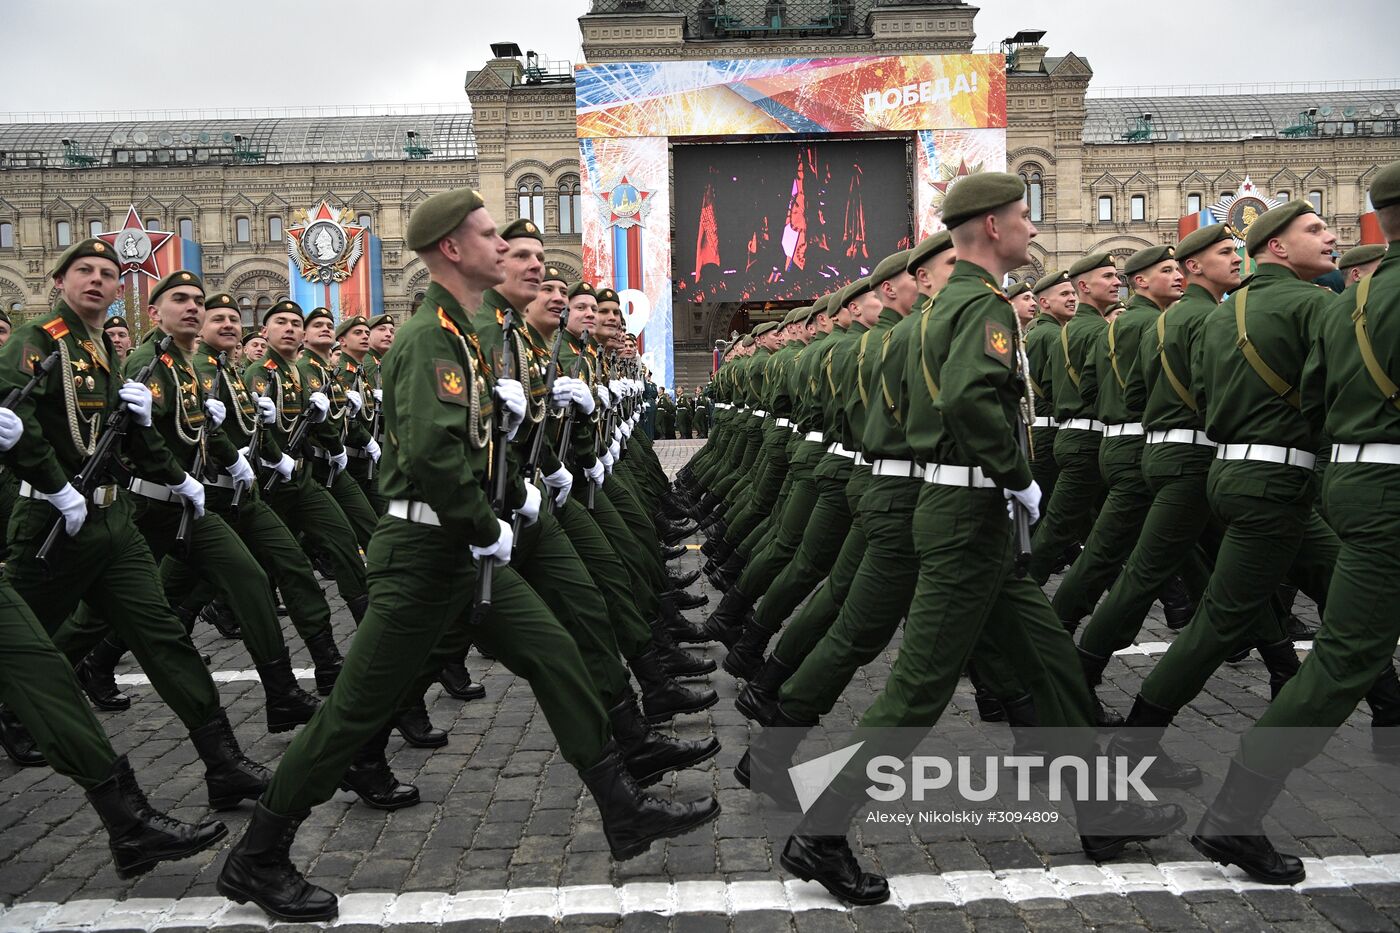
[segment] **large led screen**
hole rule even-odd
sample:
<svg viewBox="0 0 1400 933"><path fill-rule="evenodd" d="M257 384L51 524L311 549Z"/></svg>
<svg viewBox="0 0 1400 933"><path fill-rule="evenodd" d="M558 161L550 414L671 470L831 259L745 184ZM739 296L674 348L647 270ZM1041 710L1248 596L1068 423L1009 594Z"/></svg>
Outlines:
<svg viewBox="0 0 1400 933"><path fill-rule="evenodd" d="M901 140L863 140L675 145L673 149L675 237L672 255L677 299L694 302L743 301L799 301L820 296L867 274L882 258L911 244L912 212L905 142Z"/></svg>

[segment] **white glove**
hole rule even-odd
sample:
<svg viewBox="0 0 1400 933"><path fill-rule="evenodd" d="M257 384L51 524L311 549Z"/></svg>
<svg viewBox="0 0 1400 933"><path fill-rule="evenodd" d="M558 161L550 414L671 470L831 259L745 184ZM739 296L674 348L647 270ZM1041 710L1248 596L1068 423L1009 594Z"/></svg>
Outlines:
<svg viewBox="0 0 1400 933"><path fill-rule="evenodd" d="M283 453L280 460L276 462L261 461L263 466L274 470L280 475L284 481L289 481L295 468L295 461L288 455Z"/></svg>
<svg viewBox="0 0 1400 933"><path fill-rule="evenodd" d="M382 453L380 446L373 438L370 438L364 448L369 455L373 463L378 463L381 457Z"/></svg>
<svg viewBox="0 0 1400 933"><path fill-rule="evenodd" d="M610 450L603 454L599 459L603 466L607 475L612 475L615 460Z"/></svg>
<svg viewBox="0 0 1400 933"><path fill-rule="evenodd" d="M525 410L525 393L522 385L518 380L501 379L496 381L493 394L505 411L504 425L508 439L513 439L524 418Z"/></svg>
<svg viewBox="0 0 1400 933"><path fill-rule="evenodd" d="M88 510L86 501L71 484L65 483L60 489L44 496L63 516L66 534L70 537L75 537L84 523Z"/></svg>
<svg viewBox="0 0 1400 933"><path fill-rule="evenodd" d="M340 452L329 456L329 461L337 472L342 472L346 469L348 462L348 456L344 450Z"/></svg>
<svg viewBox="0 0 1400 933"><path fill-rule="evenodd" d="M314 412L309 419L311 423L320 423L326 420L329 410L329 399L324 393L317 391L311 393L308 397L308 408Z"/></svg>
<svg viewBox="0 0 1400 933"><path fill-rule="evenodd" d="M604 482L605 472L605 468L601 460L595 460L595 464L584 472L591 484L597 487L601 487Z"/></svg>
<svg viewBox="0 0 1400 933"><path fill-rule="evenodd" d="M177 484L169 484L170 491L180 496L193 505L195 518L200 518L204 516L205 494L203 485L191 475L186 474L184 480Z"/></svg>
<svg viewBox="0 0 1400 933"><path fill-rule="evenodd" d="M538 519L540 509L542 502L542 495L539 489L532 484L526 484L525 489L526 497L524 503L516 510L516 514L523 518L526 526L533 525Z"/></svg>
<svg viewBox="0 0 1400 933"><path fill-rule="evenodd" d="M212 397L205 399L204 408L208 421L209 427L213 430L217 430L222 424L226 416L226 406L218 399Z"/></svg>
<svg viewBox="0 0 1400 933"><path fill-rule="evenodd" d="M150 390L145 384L133 381L127 381L120 387L118 392L120 400L124 403L138 424L144 427L149 427L152 422L152 396Z"/></svg>
<svg viewBox="0 0 1400 933"><path fill-rule="evenodd" d="M630 418L620 424L618 429L624 438L630 438L632 431L632 419Z"/></svg>
<svg viewBox="0 0 1400 933"><path fill-rule="evenodd" d="M253 399L257 408L259 417L264 424L271 425L276 423L277 417L277 409L275 404L270 397L261 395L254 395Z"/></svg>
<svg viewBox="0 0 1400 933"><path fill-rule="evenodd" d="M556 507L562 508L566 504L573 482L572 474L562 466L553 473L543 477L543 481L546 487L555 492L554 500Z"/></svg>
<svg viewBox="0 0 1400 933"><path fill-rule="evenodd" d="M255 475L244 451L240 451L237 460L225 470L234 479L235 485L250 487L255 483Z"/></svg>
<svg viewBox="0 0 1400 933"><path fill-rule="evenodd" d="M474 559L479 560L489 558L497 560L502 564L509 564L513 543L513 536L510 524L498 519L500 534L497 540L490 545L479 547L475 545L470 545L470 551Z"/></svg>
<svg viewBox="0 0 1400 933"><path fill-rule="evenodd" d="M641 417L641 412L640 410L634 411L630 418L630 423L635 426L639 421Z"/></svg>
<svg viewBox="0 0 1400 933"><path fill-rule="evenodd" d="M621 448L620 441L615 438L608 450L609 455L615 463L620 458L621 452Z"/></svg>
<svg viewBox="0 0 1400 933"><path fill-rule="evenodd" d="M1040 504L1042 493L1040 488L1036 482L1032 481L1028 487L1020 490L1003 489L1003 493L1008 501L1008 511L1014 516L1014 508L1010 501L1019 502L1027 511L1030 523L1034 524L1040 518Z"/></svg>
<svg viewBox="0 0 1400 933"><path fill-rule="evenodd" d="M612 401L610 393L606 385L602 383L598 383L593 388L604 408L608 409L612 407Z"/></svg>
<svg viewBox="0 0 1400 933"><path fill-rule="evenodd" d="M362 395L358 392L353 390L346 390L345 393L350 416L354 417L359 411L363 409L364 403Z"/></svg>
<svg viewBox="0 0 1400 933"><path fill-rule="evenodd" d="M623 399L626 395L626 387L622 380L613 379L608 382L608 388L614 398L619 401Z"/></svg>
<svg viewBox="0 0 1400 933"><path fill-rule="evenodd" d="M15 412L8 408L0 408L0 451L7 451L13 448L23 434L23 422Z"/></svg>
<svg viewBox="0 0 1400 933"><path fill-rule="evenodd" d="M383 399L383 394L382 389L376 388L371 390L371 393L377 403L382 403Z"/></svg>
<svg viewBox="0 0 1400 933"><path fill-rule="evenodd" d="M573 402L573 393L571 385L575 380L567 376L557 376L551 388L551 403L556 408L563 409Z"/></svg>

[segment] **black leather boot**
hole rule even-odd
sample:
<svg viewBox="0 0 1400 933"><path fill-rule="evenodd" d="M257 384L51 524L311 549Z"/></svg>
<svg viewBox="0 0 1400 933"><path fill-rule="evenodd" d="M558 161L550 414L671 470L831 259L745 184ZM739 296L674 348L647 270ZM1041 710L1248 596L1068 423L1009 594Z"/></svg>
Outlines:
<svg viewBox="0 0 1400 933"><path fill-rule="evenodd" d="M424 699L420 698L416 704L400 714L395 720L394 725L408 745L420 748L437 748L448 745L448 733L444 730L436 728L430 720Z"/></svg>
<svg viewBox="0 0 1400 933"><path fill-rule="evenodd" d="M206 769L205 778L210 808L217 811L237 807L242 800L257 800L266 789L272 775L268 769L246 757L241 750L225 712L221 709L208 723L190 732L190 737Z"/></svg>
<svg viewBox="0 0 1400 933"><path fill-rule="evenodd" d="M777 704L774 708L771 727L767 726L736 765L733 773L740 784L756 793L764 793L781 809L791 812L800 812L801 808L788 774L793 756L806 736L817 723L801 721L789 715Z"/></svg>
<svg viewBox="0 0 1400 933"><path fill-rule="evenodd" d="M1200 769L1194 765L1179 763L1170 758L1160 746L1160 739L1176 714L1156 706L1138 696L1123 726L1106 748L1110 758L1121 756L1127 758L1130 768L1145 756L1155 756L1155 760L1144 775L1146 782L1153 787L1187 788L1199 785L1202 780Z"/></svg>
<svg viewBox="0 0 1400 933"><path fill-rule="evenodd" d="M1167 626L1170 630L1177 631L1186 626L1190 621L1194 613L1194 608L1189 591L1180 575L1172 575L1158 594L1158 600L1162 607Z"/></svg>
<svg viewBox="0 0 1400 933"><path fill-rule="evenodd" d="M1001 703L1013 736L1013 753L1017 755L1045 757L1048 761L1050 757L1049 751L1035 730L1042 725L1032 697L1028 694ZM1037 773L1043 773L1043 769L1035 769Z"/></svg>
<svg viewBox="0 0 1400 933"><path fill-rule="evenodd" d="M693 623L682 616L673 598L663 593L658 599L659 609L659 619L674 642L678 644L708 644L717 640L704 627Z"/></svg>
<svg viewBox="0 0 1400 933"><path fill-rule="evenodd" d="M718 591L725 592L737 584L748 562L747 558L740 552L735 550L725 559L716 572L708 576L709 580Z"/></svg>
<svg viewBox="0 0 1400 933"><path fill-rule="evenodd" d="M701 554L713 562L716 567L733 551L734 545L730 544L725 537L726 526L723 522L711 529L710 534L700 548Z"/></svg>
<svg viewBox="0 0 1400 933"><path fill-rule="evenodd" d="M333 921L338 915L337 898L333 893L308 882L290 860L289 851L300 823L309 815L309 810L290 816L278 816L257 803L246 832L230 851L216 882L216 888L220 894L240 904L251 901L272 917L291 922Z"/></svg>
<svg viewBox="0 0 1400 933"><path fill-rule="evenodd" d="M705 594L693 594L681 589L670 589L664 594L673 601L678 610L686 610L704 607L709 604L709 596Z"/></svg>
<svg viewBox="0 0 1400 933"><path fill-rule="evenodd" d="M796 668L783 662L776 654L771 654L753 678L749 680L735 701L736 708L747 719L765 726L771 726L775 715L781 686Z"/></svg>
<svg viewBox="0 0 1400 933"><path fill-rule="evenodd" d="M604 748L603 758L596 764L581 773L580 777L593 796L601 815L605 834L613 859L623 861L644 853L657 840L682 835L716 818L720 811L720 804L713 796L689 803L675 803L658 799L640 790L624 763L616 742L610 741Z"/></svg>
<svg viewBox="0 0 1400 933"><path fill-rule="evenodd" d="M1124 725L1123 717L1103 705L1096 692L1102 681L1102 676L1110 658L1095 655L1080 647L1077 649L1086 682L1091 696L1096 726L1103 728L1114 728Z"/></svg>
<svg viewBox="0 0 1400 933"><path fill-rule="evenodd" d="M643 707L646 713L646 721L651 724L663 723L680 714L696 713L714 706L718 700L717 692L707 687L699 689L687 687L678 683L668 674L656 646L652 644L649 648L628 661L628 665L636 677L641 689Z"/></svg>
<svg viewBox="0 0 1400 933"><path fill-rule="evenodd" d="M697 524L691 520L678 523L665 522L663 527L659 529L663 543L667 545L673 545L695 534L698 528Z"/></svg>
<svg viewBox="0 0 1400 933"><path fill-rule="evenodd" d="M661 546L660 553L663 561L668 562L677 559L687 553L689 549L683 545L676 545L674 546Z"/></svg>
<svg viewBox="0 0 1400 933"><path fill-rule="evenodd" d="M643 719L636 697L629 689L627 697L609 711L609 719L612 725L613 736L618 745L630 774L640 787L647 787L655 783L668 772L682 769L714 757L720 750L720 743L713 736L703 740L690 741L666 736L650 728Z"/></svg>
<svg viewBox="0 0 1400 933"><path fill-rule="evenodd" d="M288 651L284 649L282 655L273 661L255 666L265 691L267 728L270 733L285 732L309 722L319 706L319 702L315 696L301 689L296 680L292 670Z"/></svg>
<svg viewBox="0 0 1400 933"><path fill-rule="evenodd" d="M414 785L399 782L390 767L385 756L385 749L390 729L386 726L369 739L357 752L341 781L341 789L356 793L365 804L376 809L391 811L415 805L420 801L419 791Z"/></svg>
<svg viewBox="0 0 1400 933"><path fill-rule="evenodd" d="M1128 844L1146 841L1170 834L1185 824L1186 812L1178 804L1142 804L1124 801L1104 802L1076 802L1075 806L1080 833L1081 847L1087 857L1095 861L1106 861L1119 855ZM1108 831L1123 826L1132 826L1132 831L1127 833Z"/></svg>
<svg viewBox="0 0 1400 933"><path fill-rule="evenodd" d="M227 835L227 827L217 819L190 826L151 807L137 781L126 756L121 756L113 762L110 775L86 793L87 798L97 812L108 834L110 847L118 877L125 879L144 874L160 862L183 859L209 847Z"/></svg>
<svg viewBox="0 0 1400 933"><path fill-rule="evenodd" d="M1270 645L1256 647L1268 671L1271 699L1276 697L1285 684L1297 673L1301 665L1292 641L1287 639Z"/></svg>
<svg viewBox="0 0 1400 933"><path fill-rule="evenodd" d="M369 598L368 594L364 594L347 600L347 607L350 612L357 627L363 619L367 611L369 603Z"/></svg>
<svg viewBox="0 0 1400 933"><path fill-rule="evenodd" d="M231 610L219 599L215 599L206 604L198 613L197 619L213 626L225 639L241 639L241 626Z"/></svg>
<svg viewBox="0 0 1400 933"><path fill-rule="evenodd" d="M730 649L738 642L745 630L745 623L754 606L754 600L742 592L736 584L726 592L716 609L710 615L704 625L704 630L710 641L719 641Z"/></svg>
<svg viewBox="0 0 1400 933"><path fill-rule="evenodd" d="M1004 722L1007 718L1006 712L1000 701L991 693L980 676L974 663L969 662L966 667L967 676L974 689L974 699L979 717L984 722L993 723Z"/></svg>
<svg viewBox="0 0 1400 933"><path fill-rule="evenodd" d="M716 663L711 659L677 647L664 626L655 620L651 625L652 635L652 644L661 660L664 669L671 677L688 678L700 677L716 671Z"/></svg>
<svg viewBox="0 0 1400 933"><path fill-rule="evenodd" d="M120 691L115 681L115 666L125 653L125 647L113 641L113 636L109 634L100 640L77 665L74 670L76 677L90 701L97 709L108 712L124 711L131 706L131 697Z"/></svg>
<svg viewBox="0 0 1400 933"><path fill-rule="evenodd" d="M882 904L890 897L888 882L884 877L861 869L845 836L792 835L788 840L780 857L781 866L803 881L816 881L841 902L858 906Z"/></svg>
<svg viewBox="0 0 1400 933"><path fill-rule="evenodd" d="M1256 881L1267 884L1294 885L1305 878L1305 869L1300 858L1278 852L1263 832L1262 820L1284 788L1284 782L1253 772L1236 760L1231 765L1224 784L1190 839L1192 846L1212 860L1224 865L1236 865Z"/></svg>
<svg viewBox="0 0 1400 933"><path fill-rule="evenodd" d="M329 696L343 666L343 659L336 644L332 630L329 627L323 631L307 637L304 640L313 661L317 693L321 696Z"/></svg>
<svg viewBox="0 0 1400 933"><path fill-rule="evenodd" d="M738 639L730 646L722 665L725 671L738 678L746 680L751 679L764 663L764 657L770 642L776 634L776 630L760 627L750 616Z"/></svg>
<svg viewBox="0 0 1400 933"><path fill-rule="evenodd" d="M32 736L15 714L0 706L0 745L13 763L21 767L33 767L46 766L48 762L33 740Z"/></svg>
<svg viewBox="0 0 1400 933"><path fill-rule="evenodd" d="M1371 710L1373 719L1371 732L1373 753L1380 759L1393 763L1400 763L1400 683L1393 664L1388 664L1366 695L1366 700Z"/></svg>
<svg viewBox="0 0 1400 933"><path fill-rule="evenodd" d="M483 685L473 680L463 658L459 660L446 662L438 675L438 682L449 695L459 700L468 701L484 698L487 693Z"/></svg>
<svg viewBox="0 0 1400 933"><path fill-rule="evenodd" d="M674 590L684 590L698 580L701 574L700 570L697 568L688 572L680 573L673 573L668 570L666 576L669 587Z"/></svg>

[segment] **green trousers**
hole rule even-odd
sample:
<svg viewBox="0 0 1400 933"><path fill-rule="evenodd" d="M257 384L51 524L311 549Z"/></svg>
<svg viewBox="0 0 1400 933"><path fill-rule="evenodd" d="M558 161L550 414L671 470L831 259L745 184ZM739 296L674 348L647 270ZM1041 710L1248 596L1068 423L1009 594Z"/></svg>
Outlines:
<svg viewBox="0 0 1400 933"><path fill-rule="evenodd" d="M1102 435L1092 431L1059 428L1054 439L1054 455L1059 468L1053 495L1048 501L1034 535L1028 576L1040 586L1045 584L1061 554L1071 545L1084 540L1092 524L1092 515L1106 493L1098 462L1098 456Z"/></svg>
<svg viewBox="0 0 1400 933"><path fill-rule="evenodd" d="M1400 632L1400 616L1391 610L1394 582L1400 575L1400 551L1395 547L1400 523L1400 478L1392 465L1358 463L1329 465L1325 478L1323 498L1327 515L1340 540L1323 619L1309 655L1252 728L1242 738L1240 761L1254 771L1281 778L1319 753L1331 731L1343 723L1391 661ZM1312 731L1279 732L1284 727L1311 727Z"/></svg>
<svg viewBox="0 0 1400 933"><path fill-rule="evenodd" d="M769 426L759 459L760 467L743 500L737 500L726 517L730 525L725 536L731 541L739 541L746 537L771 510L788 472L792 468L787 449L792 436L787 427Z"/></svg>
<svg viewBox="0 0 1400 933"><path fill-rule="evenodd" d="M751 416L745 416L748 423L743 427L744 436L736 448L737 458L731 457L731 461L711 489L713 493L728 500L728 494L735 484L748 477L750 468L758 457L764 442L764 420Z"/></svg>
<svg viewBox="0 0 1400 933"><path fill-rule="evenodd" d="M334 690L307 725L294 735L261 802L282 816L300 813L332 797L355 752L388 723L407 693L417 686L416 676L435 654L445 661L453 647L443 635L450 632L480 646L529 683L567 761L581 771L599 762L610 736L609 723L575 643L528 584L510 566L494 570L492 609L475 625L470 619L478 572L462 541L443 529L385 517L373 537L368 556L371 600L368 611L354 635Z"/></svg>
<svg viewBox="0 0 1400 933"><path fill-rule="evenodd" d="M116 503L105 509L90 508L85 522L75 538L61 538L45 567L34 557L58 512L46 502L25 498L18 500L9 529L9 557L5 569L6 578L49 633L55 633L84 601L125 641L157 691L189 730L208 724L220 710L219 695L198 651L164 599L157 568L147 543L135 526L133 505L127 493L119 493ZM82 656L55 638L55 647L71 659Z"/></svg>
<svg viewBox="0 0 1400 933"><path fill-rule="evenodd" d="M791 622L784 629L772 653L783 662L794 668L807 656L835 622L862 561L866 548L864 521L859 504L872 478L869 465L854 466L847 487L847 503L852 515L851 524L827 579L817 589Z"/></svg>
<svg viewBox="0 0 1400 933"><path fill-rule="evenodd" d="M1100 474L1108 485L1108 491L1081 553L1066 573L1052 601L1052 606L1062 621L1076 623L1093 611L1103 593L1118 574L1125 558L1134 547L1153 498L1143 476L1141 462L1144 445L1142 435L1103 439L1099 453Z"/></svg>
<svg viewBox="0 0 1400 933"><path fill-rule="evenodd" d="M291 531L328 556L341 597L348 601L365 595L367 591L365 567L356 536L344 512L328 490L315 482L308 472L303 469L294 474L291 481L280 483L264 499Z"/></svg>
<svg viewBox="0 0 1400 933"><path fill-rule="evenodd" d="M623 565L631 580L631 591L639 611L647 618L655 618L659 609L659 596L666 588L664 577L658 579L654 564L642 551L641 546L612 501L612 491L605 486L595 491L594 507L589 514ZM571 500L577 496L579 504L583 503L583 491L588 481L576 474Z"/></svg>
<svg viewBox="0 0 1400 933"><path fill-rule="evenodd" d="M594 585L602 595L611 619L613 634L622 657L630 659L647 650L652 640L651 629L638 607L631 587L630 576L624 563L610 544L590 512L571 495L563 508L556 511L554 516L563 528L574 549L582 560Z"/></svg>
<svg viewBox="0 0 1400 933"><path fill-rule="evenodd" d="M20 719L53 769L88 790L107 779L117 755L95 717L67 659L56 647L30 608L7 582L0 581L0 703Z"/></svg>
<svg viewBox="0 0 1400 933"><path fill-rule="evenodd" d="M1205 489L1210 466L1214 461L1214 448L1200 445L1171 443L1146 445L1142 460L1143 479L1153 494L1152 503L1144 519L1138 539L1121 572L1081 634L1080 647L1098 657L1107 657L1133 643L1157 595L1172 576L1180 572L1191 597L1198 602L1210 574L1198 554L1198 545L1212 520Z"/></svg>
<svg viewBox="0 0 1400 933"><path fill-rule="evenodd" d="M8 529L9 521L17 501L20 482L12 470L0 466L0 560L4 560L6 547L4 531Z"/></svg>
<svg viewBox="0 0 1400 933"><path fill-rule="evenodd" d="M604 486L606 497L626 525L635 545L634 558L643 568L647 578L659 593L667 588L665 581L665 566L659 551L659 541L654 521L624 478L614 475L607 478Z"/></svg>
<svg viewBox="0 0 1400 933"><path fill-rule="evenodd" d="M1268 604L1276 588L1287 579L1325 608L1328 586L1339 549L1338 539L1313 509L1314 478L1309 471L1290 466L1249 461L1216 461L1211 468L1206 488L1212 510L1225 527L1215 566L1192 621L1181 631L1141 685L1140 697L1168 711L1177 711L1194 699L1221 663L1244 645L1277 643L1287 638L1281 620Z"/></svg>
<svg viewBox="0 0 1400 933"><path fill-rule="evenodd" d="M317 485L327 490L340 508L354 533L355 540L361 549L366 549L379 517L356 480L345 471L338 471L331 485L327 488L325 482L330 468L325 462L311 457L311 479Z"/></svg>
<svg viewBox="0 0 1400 933"><path fill-rule="evenodd" d="M1042 493L1042 503L1048 503L1053 496L1054 488L1059 471L1059 467L1054 454L1054 443L1057 432L1057 428L1038 428L1032 430L1032 458L1030 464L1033 480L1040 486Z"/></svg>
<svg viewBox="0 0 1400 933"><path fill-rule="evenodd" d="M386 512L388 500L383 497L378 488L378 466L374 478L369 477L369 470L370 460L361 458L357 459L352 458L348 462L348 473L360 487L363 494L376 516L381 516Z"/></svg>
<svg viewBox="0 0 1400 933"><path fill-rule="evenodd" d="M853 460L825 453L812 471L815 496L801 542L792 558L767 588L755 611L754 624L765 631L776 631L798 606L825 579L832 568L850 529L852 518L846 489L853 469Z"/></svg>
<svg viewBox="0 0 1400 933"><path fill-rule="evenodd" d="M813 475L816 463L823 454L819 444L801 441L790 466L791 482L781 510L777 515L772 538L748 563L737 582L740 591L754 599L763 596L770 584L793 559L803 539L807 524L817 500L817 493Z"/></svg>
<svg viewBox="0 0 1400 933"><path fill-rule="evenodd" d="M859 506L864 525L865 553L834 623L783 685L779 697L784 711L802 722L813 722L829 712L858 670L879 655L888 645L910 605L918 573L918 564L910 558L913 552L912 521L923 484L920 478L873 476Z"/></svg>

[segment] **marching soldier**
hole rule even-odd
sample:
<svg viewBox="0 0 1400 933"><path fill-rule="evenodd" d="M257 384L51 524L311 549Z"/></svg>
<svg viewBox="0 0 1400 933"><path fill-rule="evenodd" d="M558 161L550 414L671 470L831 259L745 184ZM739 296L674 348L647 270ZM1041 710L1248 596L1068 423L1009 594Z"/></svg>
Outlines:
<svg viewBox="0 0 1400 933"><path fill-rule="evenodd" d="M1030 279L1026 279L1009 287L1006 293L1013 306L1019 328L1023 331L1030 327L1038 312L1038 302L1033 289L1036 282Z"/></svg>
<svg viewBox="0 0 1400 933"><path fill-rule="evenodd" d="M694 420L697 438L708 439L710 417L710 400L708 394L708 386L703 391L698 385L694 390L693 403L695 414Z"/></svg>
<svg viewBox="0 0 1400 933"><path fill-rule="evenodd" d="M248 366L262 362L266 352L267 342L260 330L254 329L247 334L241 339L242 351L242 359L243 367L236 370L240 372Z"/></svg>
<svg viewBox="0 0 1400 933"><path fill-rule="evenodd" d="M1054 451L1057 423L1055 419L1051 359L1053 354L1060 352L1059 341L1060 328L1073 316L1077 305L1075 290L1067 271L1051 271L1038 280L1031 289L1040 311L1027 326L1023 344L1027 358L1027 379L1033 394L1035 419L1032 425L1033 454L1031 464L1032 473L1047 502L1051 500L1058 472Z"/></svg>
<svg viewBox="0 0 1400 933"><path fill-rule="evenodd" d="M121 316L113 316L106 319L103 325L103 331L112 343L117 356L119 366L124 364L127 356L132 348L132 341L130 332L126 319Z"/></svg>
<svg viewBox="0 0 1400 933"><path fill-rule="evenodd" d="M676 389L676 422L677 438L684 440L690 439L694 411L692 398L686 394L684 385L677 384Z"/></svg>
<svg viewBox="0 0 1400 933"><path fill-rule="evenodd" d="M1365 244L1353 248L1343 253L1338 262L1338 269L1343 275L1346 286L1354 285L1375 272L1387 253L1387 246L1379 244Z"/></svg>
<svg viewBox="0 0 1400 933"><path fill-rule="evenodd" d="M663 387L659 391L657 402L656 424L658 438L668 440L673 438L676 413L676 406L667 389Z"/></svg>
<svg viewBox="0 0 1400 933"><path fill-rule="evenodd" d="M353 392L364 402L358 412L348 417L346 433L347 472L358 484L376 515L383 516L387 503L378 492L372 468L380 460L379 430L382 392L378 384L378 366L369 355L369 334L368 321L365 317L357 315L346 318L336 329L335 334L342 348L342 357L336 371L336 379L348 393Z"/></svg>

